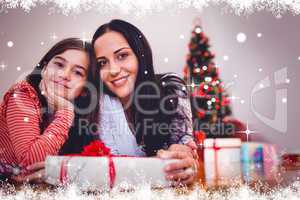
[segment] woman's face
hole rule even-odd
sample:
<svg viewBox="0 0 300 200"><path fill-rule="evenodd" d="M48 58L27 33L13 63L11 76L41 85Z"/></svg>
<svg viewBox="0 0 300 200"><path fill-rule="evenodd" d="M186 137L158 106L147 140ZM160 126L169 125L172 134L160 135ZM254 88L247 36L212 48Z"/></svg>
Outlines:
<svg viewBox="0 0 300 200"><path fill-rule="evenodd" d="M100 68L100 76L107 88L122 100L128 100L134 89L136 79L138 70L138 60L135 54L122 34L114 31L110 31L99 37L95 42L94 47L98 65Z"/></svg>
<svg viewBox="0 0 300 200"><path fill-rule="evenodd" d="M70 101L73 100L80 95L86 83L88 71L89 59L87 53L80 50L69 49L64 52L53 57L49 62L44 68L42 72L42 78L48 91L50 90L56 95L64 98Z"/></svg>

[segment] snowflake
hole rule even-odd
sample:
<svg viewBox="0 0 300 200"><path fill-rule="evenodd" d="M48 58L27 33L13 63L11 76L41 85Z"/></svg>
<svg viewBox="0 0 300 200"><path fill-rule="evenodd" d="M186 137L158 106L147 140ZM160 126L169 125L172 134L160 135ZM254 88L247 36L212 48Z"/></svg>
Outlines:
<svg viewBox="0 0 300 200"><path fill-rule="evenodd" d="M150 1L138 0L112 0L110 1L102 0L29 0L2 0L0 3L0 9L1 13L13 8L20 8L29 13L34 8L40 5L50 5L49 14L52 14L56 12L60 12L65 15L76 14L86 11L92 10L92 9L102 13L102 14L111 13L116 11L120 13L138 16L144 15L148 13L152 13L154 11L162 11L167 10L171 7L175 8L174 11L181 9L194 8L201 11L210 5L224 5L224 10L235 13L237 15L246 15L256 13L254 12L264 10L272 12L273 15L279 18L285 13L290 12L295 15L300 15L300 1L290 0L213 0L154 0Z"/></svg>

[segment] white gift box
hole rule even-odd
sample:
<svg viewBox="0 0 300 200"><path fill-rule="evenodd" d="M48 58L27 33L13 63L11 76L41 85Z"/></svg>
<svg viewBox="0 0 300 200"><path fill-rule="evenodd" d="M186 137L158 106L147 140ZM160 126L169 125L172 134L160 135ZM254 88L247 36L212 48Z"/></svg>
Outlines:
<svg viewBox="0 0 300 200"><path fill-rule="evenodd" d="M107 190L111 188L111 177L109 172L110 168L108 157L102 157L62 156L47 156L45 164L45 181L50 184L54 185L58 185L62 184L62 169L65 173L64 177L69 184L76 184L83 190ZM129 189L142 184L149 184L153 187L168 187L171 183L165 179L165 173L163 169L167 164L178 161L176 160L164 160L157 158L135 157L111 157L115 170L115 177L113 186L125 189Z"/></svg>
<svg viewBox="0 0 300 200"><path fill-rule="evenodd" d="M241 178L240 150L241 144L241 140L237 138L221 138L213 139L209 138L204 140L204 156L205 180L208 185L220 185L225 184L233 180L240 180Z"/></svg>

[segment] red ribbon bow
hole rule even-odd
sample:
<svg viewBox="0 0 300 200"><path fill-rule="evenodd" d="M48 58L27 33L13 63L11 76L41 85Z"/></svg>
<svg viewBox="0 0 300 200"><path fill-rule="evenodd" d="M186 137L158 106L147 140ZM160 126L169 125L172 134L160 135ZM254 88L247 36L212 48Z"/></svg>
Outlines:
<svg viewBox="0 0 300 200"><path fill-rule="evenodd" d="M69 155L65 158L63 160L61 164L60 175L60 181L63 185L68 183L68 170L67 172L68 167L68 163L73 156L92 156L103 157L107 157L109 162L109 175L110 179L109 182L110 188L113 188L115 181L116 177L116 173L115 166L113 160L114 156L110 153L110 149L105 146L104 143L99 140L92 141L89 145L85 146L83 152L79 154L75 154Z"/></svg>

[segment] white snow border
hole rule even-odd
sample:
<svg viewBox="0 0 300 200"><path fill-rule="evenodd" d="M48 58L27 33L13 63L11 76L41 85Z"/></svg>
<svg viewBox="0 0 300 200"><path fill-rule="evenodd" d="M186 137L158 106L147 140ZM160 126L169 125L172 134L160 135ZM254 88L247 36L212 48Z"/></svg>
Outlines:
<svg viewBox="0 0 300 200"><path fill-rule="evenodd" d="M51 5L51 11L60 12L66 15L72 14L76 14L94 9L102 13L107 13L115 11L125 14L133 14L137 16L144 15L151 12L168 10L173 7L173 10L178 10L186 8L194 8L200 11L204 8L213 5L220 5L225 8L225 10L238 15L247 15L264 10L271 12L274 16L279 17L286 13L290 12L294 15L300 15L300 0L0 0L0 13L9 11L9 9L20 8L29 13L34 8L40 5Z"/></svg>

